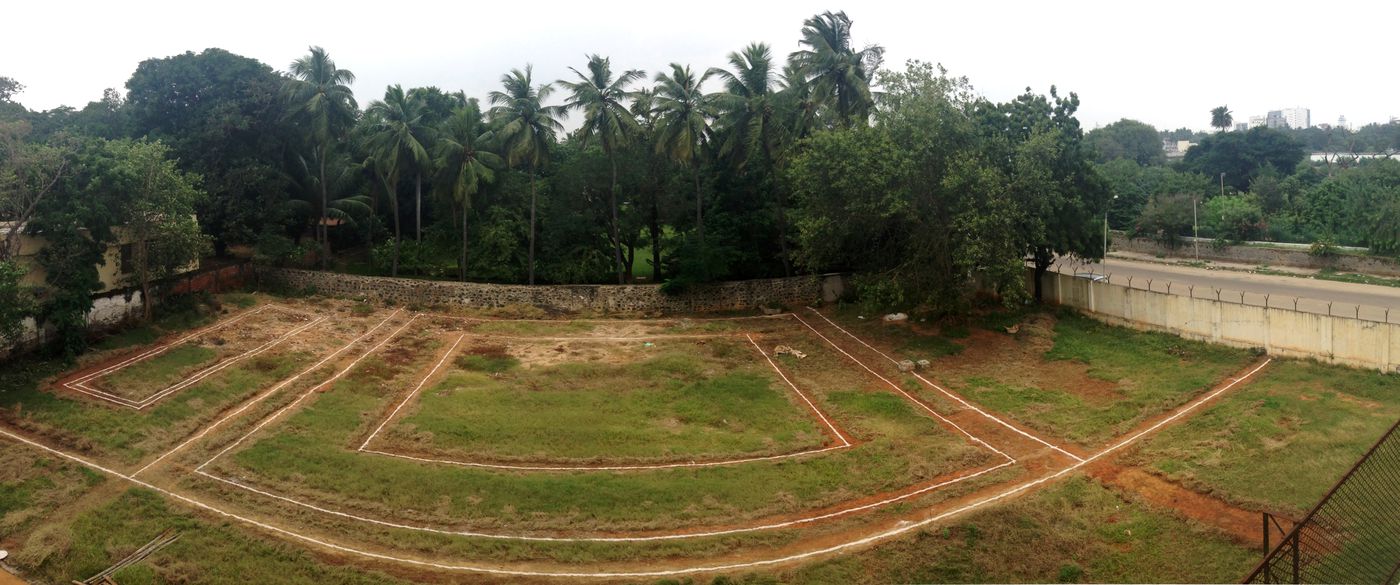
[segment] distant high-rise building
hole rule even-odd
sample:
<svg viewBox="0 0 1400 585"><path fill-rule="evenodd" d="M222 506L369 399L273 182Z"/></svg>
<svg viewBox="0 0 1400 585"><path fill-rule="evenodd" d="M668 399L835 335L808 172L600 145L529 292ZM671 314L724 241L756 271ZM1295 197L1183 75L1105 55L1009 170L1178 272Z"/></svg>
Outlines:
<svg viewBox="0 0 1400 585"><path fill-rule="evenodd" d="M1256 116L1250 116L1248 120L1248 127L1250 128L1261 127L1266 125L1266 117L1262 116L1254 115Z"/></svg>
<svg viewBox="0 0 1400 585"><path fill-rule="evenodd" d="M1235 131L1242 132L1247 131L1251 126L1247 123L1236 123L1234 127Z"/></svg>
<svg viewBox="0 0 1400 585"><path fill-rule="evenodd" d="M1296 129L1303 129L1311 127L1310 112L1309 108L1298 107L1281 110L1284 120L1288 127Z"/></svg>
<svg viewBox="0 0 1400 585"><path fill-rule="evenodd" d="M1266 126L1271 129L1281 129L1286 127L1287 123L1282 110L1276 110L1267 112L1266 121Z"/></svg>
<svg viewBox="0 0 1400 585"><path fill-rule="evenodd" d="M1351 130L1352 129L1345 116L1346 115L1340 115L1337 123L1337 127L1347 130Z"/></svg>

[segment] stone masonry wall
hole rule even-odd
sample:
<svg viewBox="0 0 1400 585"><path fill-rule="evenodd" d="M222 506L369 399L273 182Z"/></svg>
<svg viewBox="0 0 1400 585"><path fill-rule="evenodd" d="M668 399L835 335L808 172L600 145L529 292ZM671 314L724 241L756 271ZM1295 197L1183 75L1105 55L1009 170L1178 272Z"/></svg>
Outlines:
<svg viewBox="0 0 1400 585"><path fill-rule="evenodd" d="M338 273L267 267L257 267L257 278L261 284L300 290L311 290L328 296L371 299L388 303L492 308L513 305L529 305L562 312L635 313L684 313L751 309L772 304L794 307L822 301L833 302L845 293L844 279L841 274L818 275L700 284L681 294L669 295L662 292L659 285L544 285L536 286L454 282L350 275Z"/></svg>
<svg viewBox="0 0 1400 585"><path fill-rule="evenodd" d="M1276 266L1287 266L1316 269L1331 268L1340 272L1352 272L1384 276L1400 276L1400 262L1386 257L1343 254L1327 258L1314 257L1306 251L1257 246L1227 246L1218 250L1205 241L1201 241L1199 248L1199 257L1204 260L1232 262ZM1195 258L1195 251L1189 242L1176 249L1171 249L1149 239L1131 239L1121 234L1113 234L1110 251L1123 251L1175 258Z"/></svg>

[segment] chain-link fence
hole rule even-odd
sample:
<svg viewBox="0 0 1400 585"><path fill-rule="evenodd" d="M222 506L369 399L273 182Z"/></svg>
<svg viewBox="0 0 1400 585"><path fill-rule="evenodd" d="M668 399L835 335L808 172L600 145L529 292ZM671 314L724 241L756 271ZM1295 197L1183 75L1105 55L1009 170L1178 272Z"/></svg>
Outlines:
<svg viewBox="0 0 1400 585"><path fill-rule="evenodd" d="M1339 481L1306 517L1295 526L1243 582L1248 583L1376 583L1395 584L1400 577L1400 434L1398 421Z"/></svg>

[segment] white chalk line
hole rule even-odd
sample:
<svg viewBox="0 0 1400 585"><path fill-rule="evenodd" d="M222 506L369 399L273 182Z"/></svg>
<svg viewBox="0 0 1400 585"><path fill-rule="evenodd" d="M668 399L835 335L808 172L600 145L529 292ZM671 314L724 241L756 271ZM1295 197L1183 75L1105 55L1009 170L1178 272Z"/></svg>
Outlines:
<svg viewBox="0 0 1400 585"><path fill-rule="evenodd" d="M813 327L799 316L794 314L796 319L838 351L887 384L912 403L921 408L937 419L954 428L973 441L1002 456L1010 461L1015 462L1014 458L974 435L914 397L897 385L877 372L843 349Z"/></svg>
<svg viewBox="0 0 1400 585"><path fill-rule="evenodd" d="M506 540L546 542L648 542L712 537L779 529L817 522L881 507L901 501L917 497L948 486L993 472L1014 464L1009 461L990 467L925 486L909 493L889 497L878 501L811 516L780 522L728 529L686 533L645 536L590 537L554 537L472 531L457 531L427 526L403 524L366 517L321 507L307 502L251 487L240 482L217 476L204 471L196 471L198 474L240 489L318 512L343 518L392 528L454 536Z"/></svg>
<svg viewBox="0 0 1400 585"><path fill-rule="evenodd" d="M420 316L416 314L408 319L403 325L363 353L349 364L321 383L313 386L304 392L293 401L261 421L248 432L196 468L199 471L239 445L254 434L298 405L309 396L334 382L356 367L362 360L376 352L388 342L396 337ZM351 343L359 342L370 335L381 326L401 311L397 310L384 321Z"/></svg>
<svg viewBox="0 0 1400 585"><path fill-rule="evenodd" d="M169 395L191 386L214 374L227 368L245 359L262 353L301 333L315 325L325 321L329 317L319 317L307 323L298 326L281 336L241 354L222 361L164 389L139 402L133 402L127 405L137 410L142 410ZM94 389L83 384L81 389L69 387L81 392L91 391L115 398L125 400L120 397Z"/></svg>
<svg viewBox="0 0 1400 585"><path fill-rule="evenodd" d="M748 340L754 348L808 406L841 444L790 453L699 462L676 462L670 463L602 465L561 465L488 463L415 456L367 448L370 443L401 410L419 394L424 386L443 364L467 334L463 333L452 347L378 426L359 447L357 451L426 463L445 464L475 468L526 471L568 472L575 471L627 471L715 467L809 456L853 446L844 435L808 397L784 374L767 354L748 336Z"/></svg>
<svg viewBox="0 0 1400 585"><path fill-rule="evenodd" d="M961 405L1023 436L1077 461L1083 461L1081 457L1021 429L996 416L990 414L959 396L932 382L916 372L912 372L917 379L940 392ZM835 328L877 354L897 365L899 362L832 321L820 312L809 307L811 311Z"/></svg>
<svg viewBox="0 0 1400 585"><path fill-rule="evenodd" d="M467 334L463 333L458 337L432 369L424 376L413 390L393 409L364 441L357 450L364 451L369 444L395 416L399 413L401 409L415 397L438 370L453 354Z"/></svg>
<svg viewBox="0 0 1400 585"><path fill-rule="evenodd" d="M281 305L269 304L189 334L169 343L151 349L100 370L63 384L68 389L135 409L141 410L162 398L189 386L241 360L263 352L306 328L302 326L296 327L281 337L195 373L192 377L157 391L144 399L134 400L89 386L88 382L96 378L110 374L155 356L190 339L210 333L270 308L286 312L298 313Z"/></svg>
<svg viewBox="0 0 1400 585"><path fill-rule="evenodd" d="M166 495L207 511L298 540L320 546L327 549L368 558L442 570L533 577L582 578L618 578L661 577L755 568L795 562L861 547L916 530L948 518L1009 498L1070 473L1140 438L1181 417L1256 373L1273 361L1269 359L1244 376L1180 409L1176 413L1104 450L1053 474L1023 483L1004 491L924 519L858 539L809 551L762 560L649 571L586 572L570 571L527 571L477 565L452 564L388 555L337 544L250 519L103 467L76 456L46 446L0 428L0 433L10 438Z"/></svg>
<svg viewBox="0 0 1400 585"><path fill-rule="evenodd" d="M287 386L309 373L319 368L375 331L390 320L399 311L395 311L370 330L323 358L315 364L292 376L283 380L268 390L247 401L239 408L202 429L200 432L159 456L136 471L133 475L137 475L203 437L229 420L239 415L251 407L282 388Z"/></svg>

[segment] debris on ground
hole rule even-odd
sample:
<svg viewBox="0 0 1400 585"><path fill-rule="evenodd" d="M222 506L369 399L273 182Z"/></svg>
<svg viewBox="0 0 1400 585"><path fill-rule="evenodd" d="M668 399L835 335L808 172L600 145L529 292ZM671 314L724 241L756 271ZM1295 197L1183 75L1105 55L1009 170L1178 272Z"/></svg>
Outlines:
<svg viewBox="0 0 1400 585"><path fill-rule="evenodd" d="M900 372L909 372L915 369L915 362L908 360L903 360L898 362L898 368Z"/></svg>
<svg viewBox="0 0 1400 585"><path fill-rule="evenodd" d="M1020 323L1005 328L1006 332L1013 335L1019 332L1020 328Z"/></svg>
<svg viewBox="0 0 1400 585"><path fill-rule="evenodd" d="M649 341L643 343L643 346L649 348L654 346L654 343Z"/></svg>
<svg viewBox="0 0 1400 585"><path fill-rule="evenodd" d="M883 320L887 322L893 322L904 321L908 319L908 314L900 312L902 313L893 313L884 315Z"/></svg>
<svg viewBox="0 0 1400 585"><path fill-rule="evenodd" d="M858 315L857 318L857 319L864 320L866 317L862 315Z"/></svg>
<svg viewBox="0 0 1400 585"><path fill-rule="evenodd" d="M779 345L774 348L773 353L776 355L791 355L800 359L807 357L805 353L785 345Z"/></svg>
<svg viewBox="0 0 1400 585"><path fill-rule="evenodd" d="M784 309L778 308L762 307L762 311L764 315L776 315L782 313Z"/></svg>
<svg viewBox="0 0 1400 585"><path fill-rule="evenodd" d="M922 370L929 368L931 364L930 360L924 359L920 359L915 362L918 369Z"/></svg>

